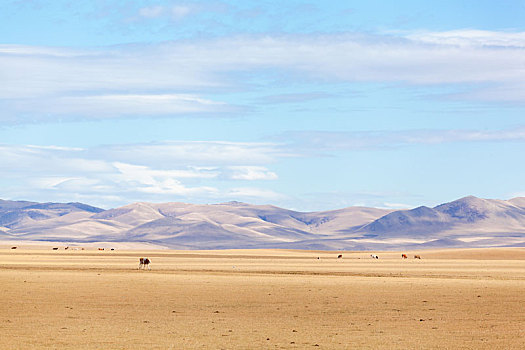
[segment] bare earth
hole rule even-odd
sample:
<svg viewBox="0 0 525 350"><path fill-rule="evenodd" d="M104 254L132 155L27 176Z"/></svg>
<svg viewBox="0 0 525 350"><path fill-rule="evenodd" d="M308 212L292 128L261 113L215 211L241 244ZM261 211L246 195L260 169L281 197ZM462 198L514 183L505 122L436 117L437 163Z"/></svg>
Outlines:
<svg viewBox="0 0 525 350"><path fill-rule="evenodd" d="M71 250L23 247L13 250L3 247L0 251L0 289L2 296L0 307L0 349L56 348L85 349L309 349L523 349L525 342L525 248L458 250L406 252L410 259L401 260L401 252L378 253L380 260L371 259L367 252L343 252L343 259L337 259L338 252L322 252L266 250L204 251L123 251ZM138 270L138 259L141 255L151 258L151 271ZM422 260L413 259L413 254L421 254Z"/></svg>

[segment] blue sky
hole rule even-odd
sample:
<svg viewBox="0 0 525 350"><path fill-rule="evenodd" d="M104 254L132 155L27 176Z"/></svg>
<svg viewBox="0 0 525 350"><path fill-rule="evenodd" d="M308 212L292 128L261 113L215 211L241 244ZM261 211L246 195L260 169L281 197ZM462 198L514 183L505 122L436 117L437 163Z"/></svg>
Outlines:
<svg viewBox="0 0 525 350"><path fill-rule="evenodd" d="M304 210L326 210L355 205L398 208L426 205L432 206L467 195L505 199L525 195L525 16L525 1L331 1L315 2L293 1L144 1L0 0L0 199L48 201L79 201L107 208L138 201L215 203L233 200Z"/></svg>

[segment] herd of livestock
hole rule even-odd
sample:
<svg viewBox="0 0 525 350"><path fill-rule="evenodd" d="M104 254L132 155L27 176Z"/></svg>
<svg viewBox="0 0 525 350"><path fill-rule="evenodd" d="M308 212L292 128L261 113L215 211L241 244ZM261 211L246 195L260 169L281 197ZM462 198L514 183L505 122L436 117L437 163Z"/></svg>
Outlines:
<svg viewBox="0 0 525 350"><path fill-rule="evenodd" d="M143 257L139 258L139 265L138 269L151 269L150 265L151 261L149 258L141 258ZM85 250L85 248L81 248L77 247L71 248L67 246L63 249L66 250L70 250L68 249L77 250ZM375 254L370 254L370 258L375 259L379 259L379 256ZM402 259L406 259L408 258L407 254L402 253L401 256ZM421 259L421 255L414 255L414 259ZM337 257L337 259L342 259L344 255L340 254ZM13 250L19 248L16 246L12 246L11 249ZM98 248L98 251L103 251L106 249L104 248ZM53 247L52 250L59 250L59 248L57 247ZM116 250L113 248L108 249L112 251ZM318 260L321 257L317 257Z"/></svg>
<svg viewBox="0 0 525 350"><path fill-rule="evenodd" d="M81 247L77 247L71 248L67 246L63 248L65 249L63 250L70 250L68 249L77 250L85 250L85 248ZM379 259L379 256L375 254L370 254L371 259ZM409 257L404 253L400 255L402 259L406 259ZM421 255L414 255L414 259L421 259ZM150 261L146 258L140 258L141 266L143 263L143 259ZM336 257L340 260L343 256L344 255L340 254ZM98 248L98 251L103 251L106 249L104 248ZM14 249L12 250L19 248L16 246L12 246L11 249ZM57 247L53 247L52 250L59 250L59 248ZM113 251L116 249L112 248L111 248L107 250ZM320 260L320 257L316 258Z"/></svg>

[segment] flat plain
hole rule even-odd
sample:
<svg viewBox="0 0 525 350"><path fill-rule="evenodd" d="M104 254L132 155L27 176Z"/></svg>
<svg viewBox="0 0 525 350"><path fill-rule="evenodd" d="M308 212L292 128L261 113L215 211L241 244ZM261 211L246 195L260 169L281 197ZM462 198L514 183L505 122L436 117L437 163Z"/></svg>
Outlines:
<svg viewBox="0 0 525 350"><path fill-rule="evenodd" d="M523 349L525 342L525 248L454 250L430 250L414 252L374 252L380 259L370 259L370 252L334 252L275 250L176 251L83 250L19 247L15 250L5 246L0 249L0 289L2 296L0 307L0 349L54 348L87 349L429 349ZM151 258L151 270L138 270L138 257ZM408 259L401 259L401 253L407 253ZM421 259L413 259L414 254L421 254Z"/></svg>

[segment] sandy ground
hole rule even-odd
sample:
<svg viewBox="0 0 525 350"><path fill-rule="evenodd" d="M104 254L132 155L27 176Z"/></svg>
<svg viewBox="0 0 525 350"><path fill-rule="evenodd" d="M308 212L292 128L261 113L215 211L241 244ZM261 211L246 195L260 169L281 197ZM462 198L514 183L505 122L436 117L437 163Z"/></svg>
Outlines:
<svg viewBox="0 0 525 350"><path fill-rule="evenodd" d="M206 251L118 251L33 249L22 246L15 250L0 247L0 289L3 297L0 306L0 349L59 348L82 349L349 349L523 349L525 342L525 248L406 252L410 259L402 260L399 252L378 253L380 260L371 259L366 252L343 252L343 259L337 259L338 252L317 252L270 250ZM140 255L152 259L151 271L137 270ZM415 253L421 255L422 260L412 259Z"/></svg>

